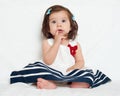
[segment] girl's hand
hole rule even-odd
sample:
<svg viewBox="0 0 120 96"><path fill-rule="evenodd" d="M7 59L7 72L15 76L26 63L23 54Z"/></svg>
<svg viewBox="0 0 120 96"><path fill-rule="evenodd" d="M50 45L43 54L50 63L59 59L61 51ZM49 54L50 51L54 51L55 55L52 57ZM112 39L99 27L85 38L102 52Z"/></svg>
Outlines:
<svg viewBox="0 0 120 96"><path fill-rule="evenodd" d="M71 71L75 69L75 67L73 67L76 65L73 65L73 66L69 67L66 71L67 72Z"/></svg>
<svg viewBox="0 0 120 96"><path fill-rule="evenodd" d="M67 37L61 34L59 34L58 30L55 34L54 38L55 42L61 43L62 40L66 38Z"/></svg>
<svg viewBox="0 0 120 96"><path fill-rule="evenodd" d="M71 71L75 69L79 69L83 68L83 66L79 64L74 64L74 65L70 67L65 71L67 72Z"/></svg>

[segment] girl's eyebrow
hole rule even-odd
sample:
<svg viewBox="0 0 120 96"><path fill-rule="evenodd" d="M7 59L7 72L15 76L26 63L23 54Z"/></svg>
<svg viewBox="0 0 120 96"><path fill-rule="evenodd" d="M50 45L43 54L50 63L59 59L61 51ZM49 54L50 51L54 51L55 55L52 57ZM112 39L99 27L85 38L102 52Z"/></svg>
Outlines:
<svg viewBox="0 0 120 96"><path fill-rule="evenodd" d="M50 20L48 21L55 20L55 18L50 18L52 19L48 19Z"/></svg>
<svg viewBox="0 0 120 96"><path fill-rule="evenodd" d="M56 20L56 18L50 18L49 21L54 20ZM67 17L62 17L62 19L67 19Z"/></svg>

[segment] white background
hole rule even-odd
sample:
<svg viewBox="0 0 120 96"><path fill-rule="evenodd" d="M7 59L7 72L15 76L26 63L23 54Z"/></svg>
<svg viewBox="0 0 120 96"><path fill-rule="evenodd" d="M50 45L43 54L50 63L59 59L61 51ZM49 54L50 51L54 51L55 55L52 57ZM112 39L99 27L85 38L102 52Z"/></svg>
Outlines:
<svg viewBox="0 0 120 96"><path fill-rule="evenodd" d="M120 72L120 38L120 1L118 0L0 0L0 74L1 72L0 78L0 82L3 83L9 83L9 76L12 70L16 70L20 69L29 63L31 63L37 61L41 59L41 36L40 38L41 32L41 26L43 18L44 13L48 7L49 7L55 4L59 4L64 6L70 9L74 15L76 20L79 24L78 39L81 45L83 52L84 57L86 62L86 66L88 66L99 69L109 76L112 80L120 80L120 75L118 75Z"/></svg>

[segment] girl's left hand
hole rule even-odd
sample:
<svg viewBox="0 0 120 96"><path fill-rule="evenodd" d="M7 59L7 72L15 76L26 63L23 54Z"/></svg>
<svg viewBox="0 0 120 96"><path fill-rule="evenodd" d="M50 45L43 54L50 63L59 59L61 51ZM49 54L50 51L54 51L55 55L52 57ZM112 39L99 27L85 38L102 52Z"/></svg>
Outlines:
<svg viewBox="0 0 120 96"><path fill-rule="evenodd" d="M79 64L74 64L73 66L69 67L66 71L66 72L71 71L75 69L80 69L84 66L80 66Z"/></svg>
<svg viewBox="0 0 120 96"><path fill-rule="evenodd" d="M70 67L65 71L67 72L71 71L75 69L74 66L74 65Z"/></svg>

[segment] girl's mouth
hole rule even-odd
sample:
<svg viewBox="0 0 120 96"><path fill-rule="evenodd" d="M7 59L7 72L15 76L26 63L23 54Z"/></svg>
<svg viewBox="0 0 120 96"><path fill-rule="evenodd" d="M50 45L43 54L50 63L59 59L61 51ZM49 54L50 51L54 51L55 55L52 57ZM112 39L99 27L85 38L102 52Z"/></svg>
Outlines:
<svg viewBox="0 0 120 96"><path fill-rule="evenodd" d="M61 29L56 30L59 32L57 33L62 33L64 31Z"/></svg>

